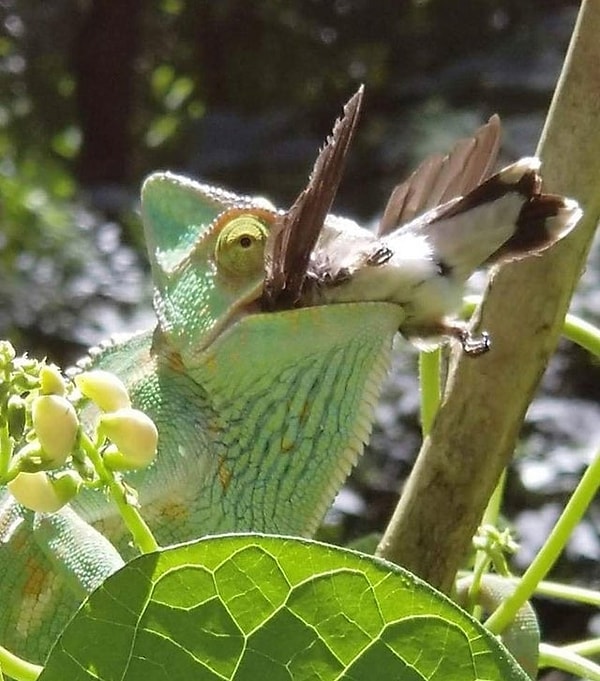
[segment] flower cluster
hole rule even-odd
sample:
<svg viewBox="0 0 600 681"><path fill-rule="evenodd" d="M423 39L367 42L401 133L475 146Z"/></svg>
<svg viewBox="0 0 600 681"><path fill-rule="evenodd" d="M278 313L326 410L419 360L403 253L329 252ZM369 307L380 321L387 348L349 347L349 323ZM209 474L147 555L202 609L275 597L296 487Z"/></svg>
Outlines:
<svg viewBox="0 0 600 681"><path fill-rule="evenodd" d="M157 450L158 433L154 422L144 413L131 407L131 402L126 387L115 375L103 370L93 370L75 376L75 382L82 394L94 402L103 412L97 420L97 437L112 443L105 447L103 457L105 465L112 470L128 470L146 467L153 461Z"/></svg>
<svg viewBox="0 0 600 681"><path fill-rule="evenodd" d="M55 512L71 501L81 488L102 486L113 472L141 468L150 464L156 457L158 434L153 421L142 412L132 407L127 388L116 376L104 370L93 370L76 375L73 381L66 380L56 366L25 357L18 357L9 342L0 341L0 484L6 484L10 492L19 503L32 510L45 513ZM96 405L94 418L88 416L91 410L85 411L89 401Z"/></svg>

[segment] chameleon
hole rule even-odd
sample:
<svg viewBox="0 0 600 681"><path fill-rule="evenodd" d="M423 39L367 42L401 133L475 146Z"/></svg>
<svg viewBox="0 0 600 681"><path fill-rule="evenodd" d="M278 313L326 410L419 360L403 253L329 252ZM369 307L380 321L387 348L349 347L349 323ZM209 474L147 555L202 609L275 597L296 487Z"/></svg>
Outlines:
<svg viewBox="0 0 600 681"><path fill-rule="evenodd" d="M477 355L491 348L487 335L474 336L457 317L466 281L476 269L540 253L570 232L582 213L574 200L543 193L537 158L525 158L491 176L499 147L500 123L495 116L471 138L458 143L449 155L430 158L393 191L376 232L330 213L356 126L363 96L362 87L349 101L315 163L308 184L288 210L280 210L264 198L243 196L169 172L152 173L141 190L141 214L152 274L157 325L152 329L113 339L90 351L79 367L111 370L125 382L134 405L152 417L159 431L158 456L151 468L126 474L128 482L137 490L143 514L160 544L167 545L221 532L254 531L311 537L369 439L381 385L387 375L394 338L400 333L420 346L430 347L449 340L460 343L465 353ZM63 627L85 596L135 554L115 509L99 491L83 490L70 504L54 514L33 513L22 507L5 491L0 498L0 643L32 661L42 662Z"/></svg>

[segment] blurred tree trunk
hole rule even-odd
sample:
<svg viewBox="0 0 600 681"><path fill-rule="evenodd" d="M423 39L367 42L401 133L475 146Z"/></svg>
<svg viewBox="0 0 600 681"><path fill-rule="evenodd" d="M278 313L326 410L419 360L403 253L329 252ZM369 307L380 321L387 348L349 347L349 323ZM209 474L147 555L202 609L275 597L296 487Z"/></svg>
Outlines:
<svg viewBox="0 0 600 681"><path fill-rule="evenodd" d="M88 7L75 40L72 57L76 81L76 96L82 133L82 144L77 171L77 176L82 185L125 184L129 178L130 164L132 157L132 141L131 128L134 98L135 57L138 51L142 0L94 0Z"/></svg>

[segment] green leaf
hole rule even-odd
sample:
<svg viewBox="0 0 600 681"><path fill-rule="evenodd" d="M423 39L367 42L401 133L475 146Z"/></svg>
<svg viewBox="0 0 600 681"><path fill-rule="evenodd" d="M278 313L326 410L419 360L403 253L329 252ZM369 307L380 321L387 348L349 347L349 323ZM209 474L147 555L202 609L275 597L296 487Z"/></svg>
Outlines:
<svg viewBox="0 0 600 681"><path fill-rule="evenodd" d="M311 541L262 535L232 535L210 538L139 557L108 579L84 604L53 649L40 681L122 680L126 681L207 680L330 680L375 681L471 680L526 681L526 677L501 644L455 604L403 569L370 556Z"/></svg>

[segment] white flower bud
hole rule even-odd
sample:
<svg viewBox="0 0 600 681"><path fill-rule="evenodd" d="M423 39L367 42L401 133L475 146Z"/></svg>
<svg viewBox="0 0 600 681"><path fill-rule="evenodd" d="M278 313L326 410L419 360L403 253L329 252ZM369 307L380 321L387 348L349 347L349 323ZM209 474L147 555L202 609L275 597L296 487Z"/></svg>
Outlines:
<svg viewBox="0 0 600 681"><path fill-rule="evenodd" d="M61 396L65 394L66 385L62 375L59 369L56 365L43 365L39 372L40 380L40 390L43 395L57 395Z"/></svg>
<svg viewBox="0 0 600 681"><path fill-rule="evenodd" d="M131 407L131 401L126 387L120 379L110 372L102 370L92 370L75 376L74 379L76 385L82 394L97 404L100 409L104 411L109 412Z"/></svg>
<svg viewBox="0 0 600 681"><path fill-rule="evenodd" d="M78 419L73 405L64 397L57 395L43 395L34 399L32 405L32 421L35 432L49 462L58 467L64 463L74 446L79 427Z"/></svg>
<svg viewBox="0 0 600 681"><path fill-rule="evenodd" d="M77 493L81 484L81 478L73 471L67 471L55 479L50 478L47 473L41 471L33 473L19 473L16 478L7 485L9 491L18 503L36 512L47 513L54 513L68 503Z"/></svg>
<svg viewBox="0 0 600 681"><path fill-rule="evenodd" d="M145 467L153 461L157 452L158 433L154 422L145 414L138 410L128 408L102 415L99 420L99 431L109 439L116 447L120 456L110 448L106 452L104 458L106 465L113 469L132 469Z"/></svg>

